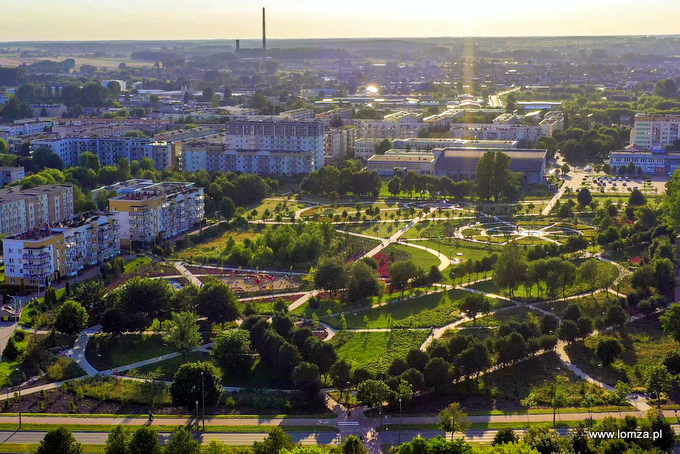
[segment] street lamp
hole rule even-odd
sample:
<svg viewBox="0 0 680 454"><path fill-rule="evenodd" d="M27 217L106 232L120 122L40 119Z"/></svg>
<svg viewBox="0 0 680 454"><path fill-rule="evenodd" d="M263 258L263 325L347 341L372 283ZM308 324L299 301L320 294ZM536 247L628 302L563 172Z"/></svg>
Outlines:
<svg viewBox="0 0 680 454"><path fill-rule="evenodd" d="M382 412L383 396L384 376L384 372L381 372L381 381L380 392L379 413L379 430L383 429L382 428Z"/></svg>
<svg viewBox="0 0 680 454"><path fill-rule="evenodd" d="M402 444L401 443L401 427L402 407L402 398L399 398L399 424L398 441L398 445Z"/></svg>
<svg viewBox="0 0 680 454"><path fill-rule="evenodd" d="M199 428L199 404L198 400L195 401L196 411L196 429L198 432Z"/></svg>
<svg viewBox="0 0 680 454"><path fill-rule="evenodd" d="M202 423L203 431L205 431L205 413L204 392L204 373L205 372L201 371L201 396L202 416Z"/></svg>
<svg viewBox="0 0 680 454"><path fill-rule="evenodd" d="M346 397L347 405L349 405L350 401L349 396L350 398L350 383L348 380L346 383L347 389L347 393Z"/></svg>

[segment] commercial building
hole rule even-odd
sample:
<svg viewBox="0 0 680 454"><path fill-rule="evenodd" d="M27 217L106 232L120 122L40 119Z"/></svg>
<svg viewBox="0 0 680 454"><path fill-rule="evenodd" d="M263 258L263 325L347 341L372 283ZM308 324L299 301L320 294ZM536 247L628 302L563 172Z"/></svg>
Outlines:
<svg viewBox="0 0 680 454"><path fill-rule="evenodd" d="M645 149L638 145L630 145L621 150L611 151L609 155L609 162L612 172L615 173L622 167L628 167L632 162L636 168L642 168L643 173L664 176L669 176L680 168L680 152L667 152L663 147L655 146L650 149Z"/></svg>
<svg viewBox="0 0 680 454"><path fill-rule="evenodd" d="M34 149L42 147L48 148L60 157L65 167L78 166L80 155L86 152L91 152L98 156L102 165L116 165L120 159L124 157L131 161L136 160L140 161L146 157L153 159L156 170L164 170L172 167L174 160L172 143L164 142L159 142L149 139L131 138L127 139L119 138L73 137L37 140L31 142Z"/></svg>
<svg viewBox="0 0 680 454"><path fill-rule="evenodd" d="M73 187L65 185L45 185L23 190L18 187L9 187L0 190L0 233L7 235L14 235L50 224L61 222L73 216Z"/></svg>
<svg viewBox="0 0 680 454"><path fill-rule="evenodd" d="M126 246L132 243L141 244L149 244L158 238L168 239L188 231L193 226L201 221L205 217L204 196L203 189L195 187L193 183L177 182L169 182L155 183L150 180L135 179L113 185L102 189L117 191L118 196L109 199L109 209L117 218L120 224L120 233L121 243Z"/></svg>
<svg viewBox="0 0 680 454"><path fill-rule="evenodd" d="M89 266L100 264L120 253L119 225L117 219L109 213L102 213L77 218L53 228L48 225L34 228L24 233L11 236L3 240L3 247L5 262L5 284L14 286L37 287L45 286L64 277L76 276L78 272Z"/></svg>
<svg viewBox="0 0 680 454"><path fill-rule="evenodd" d="M434 174L435 154L431 153L405 152L397 152L397 150L392 150L384 155L374 155L369 158L367 162L367 167L369 171L374 171L383 176L387 176L394 175L397 171L406 172L413 172L422 175L429 175Z"/></svg>
<svg viewBox="0 0 680 454"><path fill-rule="evenodd" d="M25 170L23 166L18 166L16 167L0 167L0 187L3 187L9 184L22 179L25 177Z"/></svg>
<svg viewBox="0 0 680 454"><path fill-rule="evenodd" d="M470 147L484 149L490 149L501 148L505 149L517 147L519 141L513 140L470 140L451 138L410 138L406 139L393 141L393 149L412 151L431 151L437 148L456 147Z"/></svg>
<svg viewBox="0 0 680 454"><path fill-rule="evenodd" d="M446 148L434 150L435 159L434 170L435 175L440 177L447 176L457 181L464 180L472 180L476 179L477 164L486 151L490 151L485 149L465 148ZM510 156L510 171L521 172L524 176L524 182L531 184L545 183L546 150L524 149L501 149L496 151L501 151Z"/></svg>
<svg viewBox="0 0 680 454"><path fill-rule="evenodd" d="M634 125L631 131L630 144L649 150L653 147L664 147L672 144L680 139L680 114L649 114L637 113L634 118Z"/></svg>

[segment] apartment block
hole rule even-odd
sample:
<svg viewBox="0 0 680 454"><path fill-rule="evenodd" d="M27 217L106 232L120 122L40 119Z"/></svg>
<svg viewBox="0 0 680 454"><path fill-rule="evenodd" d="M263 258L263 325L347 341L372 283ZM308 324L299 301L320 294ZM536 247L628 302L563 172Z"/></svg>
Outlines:
<svg viewBox="0 0 680 454"><path fill-rule="evenodd" d="M630 144L649 150L653 147L664 147L672 144L680 139L680 114L649 114L637 113L634 118L634 125L631 131Z"/></svg>
<svg viewBox="0 0 680 454"><path fill-rule="evenodd" d="M25 170L23 166L18 166L16 167L0 167L0 187L3 187L9 184L22 179L25 177Z"/></svg>
<svg viewBox="0 0 680 454"><path fill-rule="evenodd" d="M136 160L140 161L147 157L154 161L154 167L158 170L164 170L172 167L174 160L172 144L165 142L159 142L149 139L136 139L81 137L67 137L54 139L36 140L32 142L34 150L41 147L47 147L60 157L65 167L78 166L80 155L86 152L95 153L99 158L102 165L116 165L121 158L126 157L130 162Z"/></svg>
<svg viewBox="0 0 680 454"><path fill-rule="evenodd" d="M13 286L42 287L66 277L76 276L78 272L89 266L100 264L120 253L120 242L118 220L108 212L82 216L53 228L48 225L34 228L24 233L11 236L3 240L3 249L5 260L5 284Z"/></svg>
<svg viewBox="0 0 680 454"><path fill-rule="evenodd" d="M169 239L187 231L205 217L204 197L203 188L194 187L194 183L176 182L168 182L156 183L150 180L134 179L104 188L108 190L115 190L118 195L113 198L109 199L109 209L117 218L120 224L120 234L121 242L125 247L132 243L139 244L150 244L158 238Z"/></svg>
<svg viewBox="0 0 680 454"><path fill-rule="evenodd" d="M42 132L46 129L52 127L53 123L49 120L32 120L18 120L11 124L0 125L0 138L11 138L37 134Z"/></svg>
<svg viewBox="0 0 680 454"><path fill-rule="evenodd" d="M331 129L326 131L325 136L325 162L336 162L341 160L347 156L353 151L356 138L356 127L346 127Z"/></svg>
<svg viewBox="0 0 680 454"><path fill-rule="evenodd" d="M73 187L65 185L46 185L24 190L17 187L9 187L0 190L0 233L7 235L16 235L49 224L61 222L73 216Z"/></svg>

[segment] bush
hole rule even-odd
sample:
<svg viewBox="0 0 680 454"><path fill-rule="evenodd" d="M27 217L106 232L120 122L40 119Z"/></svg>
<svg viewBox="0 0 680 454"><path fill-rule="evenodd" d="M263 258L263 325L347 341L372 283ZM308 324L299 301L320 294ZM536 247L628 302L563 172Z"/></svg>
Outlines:
<svg viewBox="0 0 680 454"><path fill-rule="evenodd" d="M59 357L56 362L47 368L47 376L52 381L61 381L81 376L85 373L72 358Z"/></svg>
<svg viewBox="0 0 680 454"><path fill-rule="evenodd" d="M22 330L16 330L14 333L13 337L16 342L20 342L24 340L26 336L26 332Z"/></svg>
<svg viewBox="0 0 680 454"><path fill-rule="evenodd" d="M217 404L220 396L220 388L221 374L215 365L209 362L197 362L195 363L186 363L181 366L175 374L170 390L172 401L174 405L180 405L192 409L196 401L200 401L202 396L201 392L202 384L204 392L205 405L209 407ZM203 373L203 382L200 378Z"/></svg>

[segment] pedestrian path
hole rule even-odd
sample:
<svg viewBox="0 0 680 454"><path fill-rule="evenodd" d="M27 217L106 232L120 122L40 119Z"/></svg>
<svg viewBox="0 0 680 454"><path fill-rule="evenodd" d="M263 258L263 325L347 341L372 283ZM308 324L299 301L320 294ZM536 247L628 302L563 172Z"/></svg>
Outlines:
<svg viewBox="0 0 680 454"><path fill-rule="evenodd" d="M192 284L199 288L203 287L203 283L192 273L186 268L182 262L174 262L173 265L181 275L187 279Z"/></svg>

